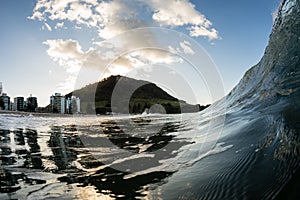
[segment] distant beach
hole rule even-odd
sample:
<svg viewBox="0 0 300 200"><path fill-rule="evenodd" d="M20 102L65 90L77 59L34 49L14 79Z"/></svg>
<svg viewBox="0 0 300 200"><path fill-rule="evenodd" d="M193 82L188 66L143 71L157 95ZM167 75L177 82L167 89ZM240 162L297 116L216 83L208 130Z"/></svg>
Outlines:
<svg viewBox="0 0 300 200"><path fill-rule="evenodd" d="M47 117L70 117L73 115L71 114L67 114L51 113L45 113L31 112L17 111L1 110L0 111L0 115L3 114L11 114L27 116L32 116L30 115L34 116Z"/></svg>

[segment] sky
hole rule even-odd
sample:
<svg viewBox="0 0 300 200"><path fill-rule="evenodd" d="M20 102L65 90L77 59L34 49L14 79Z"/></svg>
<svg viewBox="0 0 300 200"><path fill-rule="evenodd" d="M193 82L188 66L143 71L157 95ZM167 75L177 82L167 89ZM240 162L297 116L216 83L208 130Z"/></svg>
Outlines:
<svg viewBox="0 0 300 200"><path fill-rule="evenodd" d="M19 96L27 97L31 94L38 97L39 106L48 106L50 96L56 92L64 94L112 74L120 74L152 81L156 83L172 94L190 103L208 104L228 93L239 81L248 69L258 63L263 55L272 27L273 19L281 0L257 0L249 1L227 0L221 2L216 0L166 0L162 1L156 0L109 0L105 1L85 0L3 0L0 7L0 24L1 28L0 43L1 67L0 78L5 92L12 98ZM213 96L219 88L221 92L208 99L209 95ZM216 90L214 83L223 85ZM201 73L197 74L195 69L200 69ZM157 27L152 30L146 27Z"/></svg>

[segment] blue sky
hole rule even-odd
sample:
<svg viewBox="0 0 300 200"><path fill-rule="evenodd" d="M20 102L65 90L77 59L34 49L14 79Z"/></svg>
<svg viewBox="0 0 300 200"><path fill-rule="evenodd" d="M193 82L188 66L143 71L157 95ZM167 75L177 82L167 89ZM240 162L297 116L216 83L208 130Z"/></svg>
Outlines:
<svg viewBox="0 0 300 200"><path fill-rule="evenodd" d="M46 106L49 102L49 96L56 92L66 93L71 91L73 82L79 69L83 65L81 58L90 54L97 42L107 39L128 30L142 26L154 26L168 28L181 32L190 36L194 34L191 38L203 46L217 66L224 83L225 92L228 93L238 82L246 71L260 60L267 44L273 21L272 14L280 4L280 0L264 0L244 1L230 0L222 1L212 0L206 1L202 0L182 1L181 9L193 9L190 15L171 15L178 12L175 4L168 9L168 2L172 5L172 0L164 1L151 0L146 3L138 0L128 1L116 1L110 4L103 4L102 10L97 10L101 13L107 11L107 15L101 15L101 27L91 24L96 21L75 19L70 15L63 19L62 15L58 17L53 14L46 13L43 18L27 19L33 15L37 1L27 0L1 1L0 14L1 35L0 40L1 67L0 80L3 84L5 92L12 97L19 96L27 97L31 94L38 97L39 106ZM124 59L116 62L114 70L122 70L120 66L132 70L132 68L124 65ZM120 26L115 26L104 21L108 18L116 18L114 23ZM208 20L211 24L205 26L205 22L199 23L191 19ZM140 53L135 59L145 60L146 53ZM171 64L167 54L162 64ZM91 0L88 5L93 5L95 9L100 6ZM127 22L116 15L124 11L121 17L127 17ZM148 63L158 59L157 55L152 52L151 55L156 56L154 60L147 60ZM45 7L35 11L43 14ZM181 95L183 99L190 101L188 96ZM132 61L132 54L125 59ZM192 27L198 27L192 34ZM200 103L210 103L208 99ZM72 1L65 10L69 9ZM118 13L111 16L113 12ZM108 74L114 72L110 70Z"/></svg>

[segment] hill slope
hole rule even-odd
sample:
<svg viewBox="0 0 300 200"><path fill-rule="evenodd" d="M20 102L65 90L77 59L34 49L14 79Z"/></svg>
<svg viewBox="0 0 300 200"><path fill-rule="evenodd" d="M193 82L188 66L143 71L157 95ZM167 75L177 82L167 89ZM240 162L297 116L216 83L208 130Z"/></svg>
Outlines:
<svg viewBox="0 0 300 200"><path fill-rule="evenodd" d="M90 84L80 89L68 94L67 96L75 95L81 99L81 108L83 113L91 113L104 114L109 112L128 113L143 113L146 109L150 109L151 112L165 113L172 114L186 112L197 112L206 108L208 106L191 105L170 95L162 89L153 83L121 76L111 76L105 79L104 79L98 83ZM158 104L162 106L152 106Z"/></svg>

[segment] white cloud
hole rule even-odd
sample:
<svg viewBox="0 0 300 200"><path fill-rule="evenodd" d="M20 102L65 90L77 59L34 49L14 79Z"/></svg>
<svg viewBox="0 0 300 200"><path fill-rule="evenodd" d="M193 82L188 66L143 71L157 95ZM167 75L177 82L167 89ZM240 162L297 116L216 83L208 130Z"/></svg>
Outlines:
<svg viewBox="0 0 300 200"><path fill-rule="evenodd" d="M182 58L181 58L166 51L157 49L141 49L143 50L136 51L132 53L129 54L130 57L135 58L140 61L143 65L147 65L164 64L180 63L183 62Z"/></svg>
<svg viewBox="0 0 300 200"><path fill-rule="evenodd" d="M191 37L207 36L210 40L219 38L218 33L215 29L211 27L212 23L205 16L195 9L195 6L187 0L166 0L162 1L158 0L150 0L146 1L134 0L129 1L123 0L119 0L103 1L99 2L95 0L39 0L36 4L30 19L37 19L41 21L49 20L67 20L75 23L75 27L81 25L85 25L89 27L94 28L98 31L100 37L104 39L109 39L125 31L135 28L155 25L157 22L160 26L177 27L186 26L190 33ZM152 16L147 16L142 20L139 18L140 14L145 15L149 15L149 13L144 11L146 6ZM152 18L153 21L148 20Z"/></svg>
<svg viewBox="0 0 300 200"><path fill-rule="evenodd" d="M168 50L173 54L183 53L182 52L180 49L181 48L177 48L175 49L174 47L170 46L168 46Z"/></svg>
<svg viewBox="0 0 300 200"><path fill-rule="evenodd" d="M85 0L85 2L95 6L96 5L98 5L98 1L96 0Z"/></svg>
<svg viewBox="0 0 300 200"><path fill-rule="evenodd" d="M55 25L55 29L58 29L63 27L64 26L64 22L59 22Z"/></svg>
<svg viewBox="0 0 300 200"><path fill-rule="evenodd" d="M183 53L189 55L194 55L195 53L193 49L192 50L192 45L187 41L185 40L179 43L179 47L173 48L175 47L169 46L168 45L168 50L173 54L181 54Z"/></svg>
<svg viewBox="0 0 300 200"><path fill-rule="evenodd" d="M181 48L182 48L184 53L187 54L194 55L195 53L191 47L191 45L188 41L184 41L180 43Z"/></svg>
<svg viewBox="0 0 300 200"><path fill-rule="evenodd" d="M144 22L137 18L136 15L139 11L133 8L128 5L128 1L120 0L115 0L113 1L105 2L101 2L96 8L96 15L94 15L94 21L97 21L99 26L98 27L99 36L105 39L109 39L124 32L136 28L145 26ZM131 2L134 3L134 1Z"/></svg>
<svg viewBox="0 0 300 200"><path fill-rule="evenodd" d="M69 73L77 73L80 67L84 67L95 68L100 69L106 67L106 65L110 63L111 65L122 67L129 69L143 65L150 64L169 64L177 62L182 62L182 59L166 51L154 49L142 49L129 53L119 56L117 51L112 51L102 52L98 50L91 48L87 51L83 52L81 45L76 41L71 39L67 40L57 39L59 40L48 40L43 43L49 46L47 53L53 61L58 62L60 65L65 67Z"/></svg>
<svg viewBox="0 0 300 200"><path fill-rule="evenodd" d="M149 0L145 1L137 0L110 0L106 1L88 0L38 0L32 14L29 18L43 22L43 29L52 30L51 26L46 22L52 21L55 25L54 29L63 28L72 23L75 29L80 29L83 27L91 28L97 31L100 39L109 39L136 28L153 26L158 25L171 28L182 27L186 29L192 37L206 37L210 40L219 38L217 30L212 27L212 23L202 14L197 10L194 5L187 0ZM106 49L103 53L91 48L84 52L78 41L70 39L68 40L48 40L43 43L49 46L47 53L51 59L63 66L72 77L79 71L80 67L101 68L108 64L109 60L117 56L121 52L125 52L142 47L148 47L155 46L156 42L156 36L149 32L146 39L145 35L132 32L116 39L110 44L99 46L101 50ZM128 70L134 67L149 64L170 64L184 62L181 58L175 55L176 51L191 55L195 53L188 42L184 41L175 49L170 48L171 53L152 49L142 50L128 53L115 60L112 64L111 71L106 73L114 73L118 71Z"/></svg>
<svg viewBox="0 0 300 200"><path fill-rule="evenodd" d="M39 0L34 8L33 13L30 19L37 19L43 21L49 19L54 21L57 20L66 20L71 22L75 22L75 27L79 27L81 25L85 25L88 27L95 28L99 32L99 36L104 39L108 39L113 37L125 31L135 28L139 27L144 26L144 23L136 17L136 13L140 11L134 10L128 6L128 1L127 3L122 0L118 0L97 2L96 0L54 0L50 1L44 0Z"/></svg>
<svg viewBox="0 0 300 200"><path fill-rule="evenodd" d="M84 24L85 24L89 25L88 20L88 19L92 17L93 15L91 8L92 7L86 4L82 4L75 2L71 4L70 3L70 7L67 12L67 16L68 20L73 21L77 20L77 23Z"/></svg>
<svg viewBox="0 0 300 200"><path fill-rule="evenodd" d="M78 41L69 39L67 40L58 39L56 40L48 40L43 43L49 47L47 53L53 61L58 62L61 66L65 67L67 72L70 74L77 74L81 67L85 67L99 69L105 68L107 64L111 61L112 57L116 57L118 55L110 55L110 52L106 53L101 52L92 48L86 51L83 51L81 46ZM120 66L132 67L135 63L124 56L117 58L114 62L114 64Z"/></svg>
<svg viewBox="0 0 300 200"><path fill-rule="evenodd" d="M57 85L58 90L62 93L67 93L74 90L74 86L76 82L76 77L75 75L71 75L68 77L62 82Z"/></svg>
<svg viewBox="0 0 300 200"><path fill-rule="evenodd" d="M190 30L190 36L196 37L203 36L207 36L210 40L219 38L218 33L215 29L211 28L212 24L205 16L195 9L195 6L187 0L166 0L162 1L158 0L150 0L146 1L152 8L154 12L152 18L162 26L166 26L165 25L173 27L182 26L192 26L187 29ZM202 30L200 35L199 30Z"/></svg>
<svg viewBox="0 0 300 200"><path fill-rule="evenodd" d="M49 30L47 31L52 31L52 30L51 26L47 23L45 21L45 27Z"/></svg>
<svg viewBox="0 0 300 200"><path fill-rule="evenodd" d="M181 26L189 24L202 25L208 26L211 24L205 17L205 16L200 13L196 10L195 11L195 6L189 2L185 0L176 0L178 1L170 0L166 0L162 1L156 0L149 0L150 4L154 10L153 19L163 25L177 26Z"/></svg>
<svg viewBox="0 0 300 200"><path fill-rule="evenodd" d="M47 51L48 55L56 61L60 60L68 60L81 57L83 53L82 49L78 42L78 41L73 40L69 39L70 40L63 40L60 39L56 40L48 40L43 43L49 46L49 48Z"/></svg>
<svg viewBox="0 0 300 200"><path fill-rule="evenodd" d="M193 26L189 29L190 31L190 36L195 37L204 36L208 37L209 41L211 41L211 40L219 38L217 30L213 28L211 30L204 28L206 27L198 26Z"/></svg>
<svg viewBox="0 0 300 200"><path fill-rule="evenodd" d="M68 92L74 89L74 86L76 78L83 63L83 59L86 53L82 51L82 48L78 42L78 41L73 40L69 39L70 40L63 40L59 39L57 40L48 40L43 43L48 46L47 54L48 54L53 61L58 62L59 65L65 68L66 71L69 75L63 82L58 85L58 89L63 93Z"/></svg>
<svg viewBox="0 0 300 200"><path fill-rule="evenodd" d="M34 9L33 12L32 16L29 17L29 19L37 19L41 21L43 21L47 19L47 18L51 20L65 20L74 21L77 23L84 24L88 25L88 19L92 16L91 7L90 1L80 1L83 3L79 3L79 0L38 0Z"/></svg>

